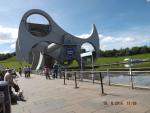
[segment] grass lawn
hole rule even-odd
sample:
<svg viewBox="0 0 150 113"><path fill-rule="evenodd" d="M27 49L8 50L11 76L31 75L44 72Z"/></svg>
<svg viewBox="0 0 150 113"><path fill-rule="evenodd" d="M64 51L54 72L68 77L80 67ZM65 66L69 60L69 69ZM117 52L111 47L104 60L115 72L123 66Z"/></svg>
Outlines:
<svg viewBox="0 0 150 113"><path fill-rule="evenodd" d="M116 57L101 57L100 59L100 57L96 60L95 65L100 65L109 64L116 63L120 63L124 61L124 59L128 58L133 59L149 59L150 61L150 53L146 54L142 54L130 56ZM134 68L141 67L150 67L150 62L144 62L146 63L141 63L133 65ZM101 67L101 69L108 68L124 68L125 67L124 64L120 64L116 65L106 66ZM79 64L75 61L72 61L74 62L69 66L72 67L77 67L78 65ZM90 63L89 65L91 65Z"/></svg>
<svg viewBox="0 0 150 113"><path fill-rule="evenodd" d="M116 57L106 57L98 58L96 61L95 65L98 65L109 64L123 62L125 58L136 59L149 59L150 61L150 53L146 54L143 54L130 56ZM16 57L11 57L13 58L6 59L8 60L0 61L0 65L4 65L2 66L7 67L17 69L20 67L23 67L30 64L26 63L27 62L20 62L16 60ZM144 62L146 63L142 63L133 65L133 67L149 67L150 69L150 62ZM101 69L110 68L124 68L124 65L122 64L120 65L111 65L111 67L109 66L110 67L106 66L100 67ZM72 61L74 62L68 67L78 67L78 63L76 61Z"/></svg>
<svg viewBox="0 0 150 113"><path fill-rule="evenodd" d="M0 61L0 65L4 66L6 69L6 67L10 68L17 69L20 67L23 67L30 64L26 63L27 62L20 62L16 60L16 57L11 57L13 58L6 59L8 60Z"/></svg>

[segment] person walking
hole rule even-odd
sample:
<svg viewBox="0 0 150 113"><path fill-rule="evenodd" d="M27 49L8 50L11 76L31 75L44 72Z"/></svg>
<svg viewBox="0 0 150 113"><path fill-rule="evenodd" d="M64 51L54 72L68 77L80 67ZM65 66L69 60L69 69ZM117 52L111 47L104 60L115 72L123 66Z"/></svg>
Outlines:
<svg viewBox="0 0 150 113"><path fill-rule="evenodd" d="M59 63L58 68L58 74L61 80L62 76L61 69L62 71L61 66Z"/></svg>
<svg viewBox="0 0 150 113"><path fill-rule="evenodd" d="M50 71L48 67L46 65L44 68L44 72L46 79L50 79L49 73Z"/></svg>
<svg viewBox="0 0 150 113"><path fill-rule="evenodd" d="M24 70L25 78L27 78L27 67L28 66L24 67Z"/></svg>
<svg viewBox="0 0 150 113"><path fill-rule="evenodd" d="M58 74L58 66L56 62L53 66L53 78L57 78Z"/></svg>
<svg viewBox="0 0 150 113"><path fill-rule="evenodd" d="M20 77L22 77L22 70L20 66L18 73L19 72Z"/></svg>
<svg viewBox="0 0 150 113"><path fill-rule="evenodd" d="M27 78L29 78L31 73L31 69L29 65L27 68Z"/></svg>

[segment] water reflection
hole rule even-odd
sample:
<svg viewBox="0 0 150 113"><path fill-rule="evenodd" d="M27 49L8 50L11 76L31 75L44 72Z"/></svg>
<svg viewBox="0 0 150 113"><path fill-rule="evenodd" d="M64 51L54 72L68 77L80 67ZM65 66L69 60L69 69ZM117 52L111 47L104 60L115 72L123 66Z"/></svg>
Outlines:
<svg viewBox="0 0 150 113"><path fill-rule="evenodd" d="M133 80L134 86L149 87L150 89L150 74L148 73L143 73L145 74L139 73L141 74L135 73L134 72ZM120 74L109 74L110 76L110 82L113 84L119 84L130 85L131 83L131 76L129 76L125 74L126 75ZM105 82L108 81L109 77L108 79L108 76L104 76L104 80Z"/></svg>

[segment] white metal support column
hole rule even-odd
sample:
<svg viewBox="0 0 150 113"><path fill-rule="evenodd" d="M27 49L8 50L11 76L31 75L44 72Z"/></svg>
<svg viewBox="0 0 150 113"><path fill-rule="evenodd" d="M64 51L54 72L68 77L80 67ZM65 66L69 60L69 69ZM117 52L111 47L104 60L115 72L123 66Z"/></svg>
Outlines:
<svg viewBox="0 0 150 113"><path fill-rule="evenodd" d="M92 61L92 78L94 84L94 72L93 74L94 70L94 63L93 54L91 55Z"/></svg>

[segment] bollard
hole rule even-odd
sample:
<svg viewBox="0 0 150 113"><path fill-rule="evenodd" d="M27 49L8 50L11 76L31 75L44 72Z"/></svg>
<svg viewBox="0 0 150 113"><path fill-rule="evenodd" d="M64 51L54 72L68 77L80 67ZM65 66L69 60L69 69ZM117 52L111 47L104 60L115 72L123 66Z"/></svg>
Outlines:
<svg viewBox="0 0 150 113"><path fill-rule="evenodd" d="M101 91L103 95L104 93L103 84L101 72L99 73L101 84Z"/></svg>
<svg viewBox="0 0 150 113"><path fill-rule="evenodd" d="M64 72L64 85L66 85L65 79L67 78L65 78L66 74L66 69Z"/></svg>
<svg viewBox="0 0 150 113"><path fill-rule="evenodd" d="M79 75L80 73L80 80L82 83L83 79L83 71L80 71Z"/></svg>
<svg viewBox="0 0 150 113"><path fill-rule="evenodd" d="M133 82L133 75L131 73L131 85L132 89L134 89Z"/></svg>
<svg viewBox="0 0 150 113"><path fill-rule="evenodd" d="M94 83L95 80L93 71L92 70L92 81L94 85L95 81Z"/></svg>
<svg viewBox="0 0 150 113"><path fill-rule="evenodd" d="M95 81L94 83L95 80L94 75L92 71L92 80L94 85Z"/></svg>
<svg viewBox="0 0 150 113"><path fill-rule="evenodd" d="M76 72L74 72L74 75L75 87L74 86L75 89L80 87L77 86L76 74Z"/></svg>
<svg viewBox="0 0 150 113"><path fill-rule="evenodd" d="M130 67L130 71L131 83L131 88L134 89L133 81L133 77L132 70Z"/></svg>
<svg viewBox="0 0 150 113"><path fill-rule="evenodd" d="M109 87L111 83L110 82L110 78L109 69L107 69L107 72L108 82Z"/></svg>

